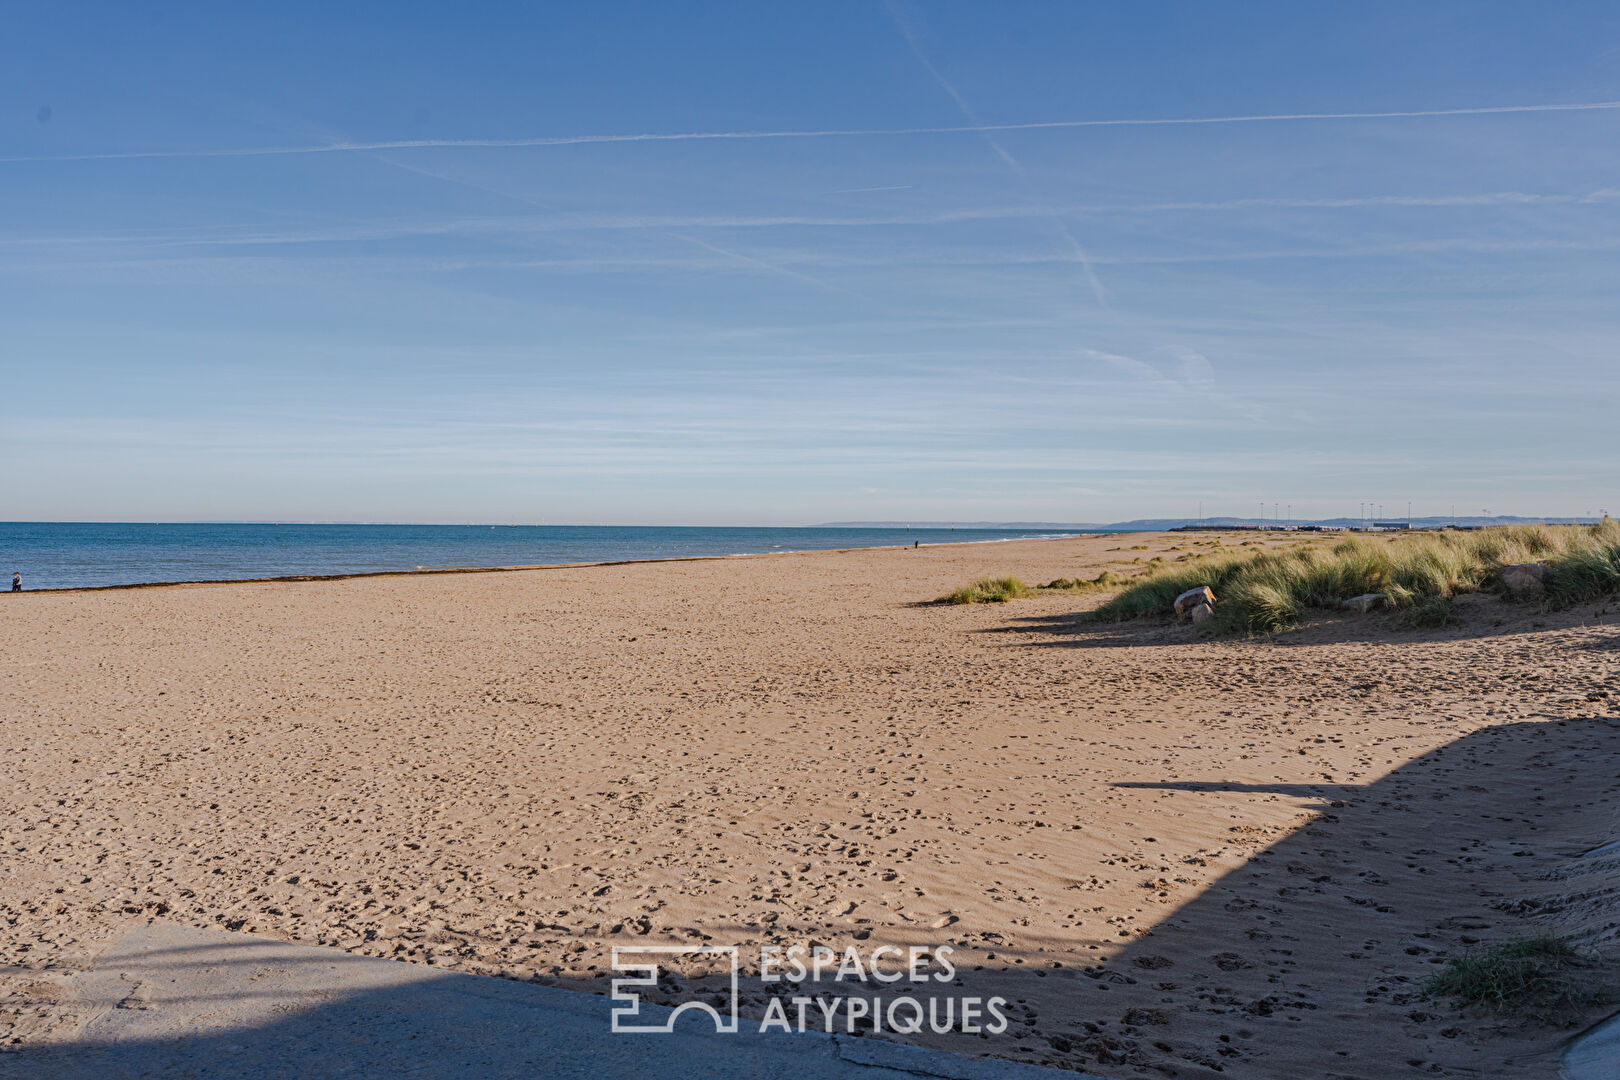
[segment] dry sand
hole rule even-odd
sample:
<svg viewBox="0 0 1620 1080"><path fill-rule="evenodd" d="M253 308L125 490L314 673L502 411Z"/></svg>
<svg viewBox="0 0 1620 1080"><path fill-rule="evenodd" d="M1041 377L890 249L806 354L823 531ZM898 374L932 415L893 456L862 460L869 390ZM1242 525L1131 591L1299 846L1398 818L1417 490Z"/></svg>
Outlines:
<svg viewBox="0 0 1620 1080"><path fill-rule="evenodd" d="M611 945L679 941L954 945L964 993L1008 996L1015 1024L1005 1036L925 1035L919 1042L1120 1076L1242 1077L1553 1076L1563 1032L1505 1024L1421 1000L1417 987L1438 960L1477 942L1548 930L1614 946L1620 859L1572 858L1620 833L1620 700L1615 619L1596 608L1545 616L1479 597L1458 628L1402 633L1375 616L1334 619L1270 641L1212 640L1170 625L1099 626L1076 617L1097 598L1062 594L970 608L918 605L984 573L1012 573L1032 582L1116 569L1201 537L1118 537L478 574L0 597L0 1038L14 1047L70 1039L81 1017L70 975L134 922L156 916L480 972L602 990Z"/></svg>

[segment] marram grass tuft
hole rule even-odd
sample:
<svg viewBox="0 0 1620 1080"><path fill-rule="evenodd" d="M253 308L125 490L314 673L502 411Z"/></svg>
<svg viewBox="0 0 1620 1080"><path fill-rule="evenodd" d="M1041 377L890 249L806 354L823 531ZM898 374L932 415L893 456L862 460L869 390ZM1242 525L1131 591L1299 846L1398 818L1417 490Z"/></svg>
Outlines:
<svg viewBox="0 0 1620 1080"><path fill-rule="evenodd" d="M1308 609L1337 610L1346 599L1368 593L1383 593L1387 605L1399 613L1400 626L1432 629L1453 621L1451 598L1484 589L1505 594L1500 572L1504 566L1525 562L1545 562L1551 573L1543 603L1554 608L1620 594L1620 524L1608 518L1592 526L1506 526L1479 530L1390 534L1382 544L1364 536L1352 536L1328 548L1314 546L1211 558L1193 565L1173 566L1141 577L1098 608L1094 617L1111 622L1167 613L1176 595L1204 584L1217 595L1216 617L1208 626L1218 632L1270 633L1294 626Z"/></svg>

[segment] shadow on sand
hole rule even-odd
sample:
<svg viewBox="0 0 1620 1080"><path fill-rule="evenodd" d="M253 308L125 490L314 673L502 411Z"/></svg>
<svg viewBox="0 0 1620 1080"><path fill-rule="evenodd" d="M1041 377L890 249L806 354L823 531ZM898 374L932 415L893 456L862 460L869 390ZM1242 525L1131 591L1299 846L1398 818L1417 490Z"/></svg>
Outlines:
<svg viewBox="0 0 1620 1080"><path fill-rule="evenodd" d="M991 1038L954 1033L920 1039L927 1045L1112 1076L1343 1078L1553 1075L1565 1031L1503 1029L1422 998L1420 984L1446 958L1481 943L1552 930L1589 945L1615 942L1620 858L1577 858L1620 833L1620 719L1505 724L1466 735L1364 786L1201 782L1135 783L1164 793L1150 827L1171 830L1177 818L1231 820L1224 843L1172 867L1145 862L1124 869L1142 878L1145 914L1109 948L1093 949L1101 914L1082 940L1032 940L984 958L984 934L962 939L961 992L1009 999L1013 1029ZM307 949L311 965L182 942L173 953L158 944L127 964L105 959L82 989L97 1009L77 1041L0 1053L0 1076L10 1080L151 1077L230 1078L841 1075L802 1043L641 1038L608 1034L606 1001L542 987ZM1256 795L1296 801L1312 817L1294 831L1267 831L1244 822ZM349 961L390 970L345 981L332 973ZM1238 867L1206 882L1199 868L1237 855ZM1096 865L1063 867L1078 887ZM189 1017L192 1035L176 1039L175 1015Z"/></svg>
<svg viewBox="0 0 1620 1080"><path fill-rule="evenodd" d="M1413 628L1403 625L1397 613L1376 612L1365 615L1310 610L1298 628L1253 637L1272 646L1294 646L1324 643L1412 643L1510 637L1552 629L1594 627L1609 631L1605 643L1591 647L1620 648L1620 619L1612 602L1590 603L1547 613L1531 604L1505 601L1489 596L1476 594L1457 598L1454 604L1455 622L1438 628ZM1037 647L1100 648L1179 646L1191 643L1243 641L1243 637L1215 636L1168 618L1112 622L1096 620L1088 610L1013 618L1002 626L976 631L985 635L1040 634L1044 639L1031 643Z"/></svg>
<svg viewBox="0 0 1620 1080"><path fill-rule="evenodd" d="M1244 864L1184 898L1174 882L1188 867L1139 867L1170 911L1156 926L1090 973L1097 985L1094 1019L1117 1040L1112 1063L1151 1067L1164 1075L1303 1076L1368 1080L1392 1076L1556 1076L1556 1055L1571 1033L1520 1028L1486 1016L1460 1017L1447 1003L1424 1000L1421 983L1448 957L1508 937L1550 932L1569 935L1580 945L1610 950L1620 938L1620 851L1606 859L1580 859L1581 854L1620 834L1620 718L1513 723L1468 734L1364 786L1188 782L1120 784L1164 791L1178 814L1230 816L1257 792L1297 801L1316 816L1275 843L1242 823L1231 826L1229 848L1248 852Z"/></svg>

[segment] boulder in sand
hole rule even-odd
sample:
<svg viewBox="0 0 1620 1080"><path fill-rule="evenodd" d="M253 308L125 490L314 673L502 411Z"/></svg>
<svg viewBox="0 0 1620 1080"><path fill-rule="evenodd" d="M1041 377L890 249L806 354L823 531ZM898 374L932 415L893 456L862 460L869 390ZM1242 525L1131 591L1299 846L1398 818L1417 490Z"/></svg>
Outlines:
<svg viewBox="0 0 1620 1080"><path fill-rule="evenodd" d="M1188 618L1192 608L1201 604L1213 607L1216 601L1213 591L1207 586L1201 586L1184 592L1176 598L1173 605L1175 614L1181 618Z"/></svg>
<svg viewBox="0 0 1620 1080"><path fill-rule="evenodd" d="M1551 575L1550 569L1545 563L1524 563L1504 566L1501 571L1501 577L1508 590L1517 595L1538 595L1544 592Z"/></svg>
<svg viewBox="0 0 1620 1080"><path fill-rule="evenodd" d="M1382 605L1386 599L1385 593L1367 593L1342 601L1342 607L1364 614Z"/></svg>
<svg viewBox="0 0 1620 1080"><path fill-rule="evenodd" d="M1188 616L1194 625L1201 624L1214 616L1214 607L1208 603L1196 603L1189 609Z"/></svg>

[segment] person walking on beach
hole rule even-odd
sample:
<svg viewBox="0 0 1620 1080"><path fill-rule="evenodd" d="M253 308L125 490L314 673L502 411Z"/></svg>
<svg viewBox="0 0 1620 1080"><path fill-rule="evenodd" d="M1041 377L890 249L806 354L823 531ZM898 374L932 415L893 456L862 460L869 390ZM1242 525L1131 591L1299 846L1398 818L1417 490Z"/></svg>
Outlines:
<svg viewBox="0 0 1620 1080"><path fill-rule="evenodd" d="M11 590L13 592L22 591L21 579L20 572L14 572L12 577Z"/></svg>

